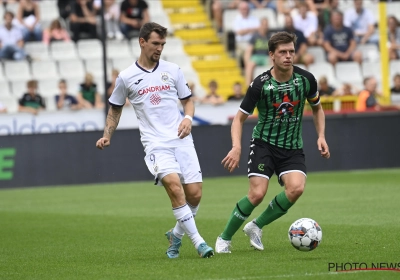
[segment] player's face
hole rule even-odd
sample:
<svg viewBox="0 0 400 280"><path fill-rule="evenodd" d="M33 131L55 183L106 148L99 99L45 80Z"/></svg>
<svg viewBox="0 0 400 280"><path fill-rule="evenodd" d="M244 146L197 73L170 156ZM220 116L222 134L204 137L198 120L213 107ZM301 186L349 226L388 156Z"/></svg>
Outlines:
<svg viewBox="0 0 400 280"><path fill-rule="evenodd" d="M152 32L147 42L142 38L141 39L140 43L142 47L142 50L147 58L153 62L158 62L159 60L165 44L166 42L166 38L161 38L160 35L155 32Z"/></svg>
<svg viewBox="0 0 400 280"><path fill-rule="evenodd" d="M293 41L290 43L282 44L278 45L274 53L270 52L270 55L275 67L279 70L282 71L287 71L292 69L293 62L295 54L295 50Z"/></svg>

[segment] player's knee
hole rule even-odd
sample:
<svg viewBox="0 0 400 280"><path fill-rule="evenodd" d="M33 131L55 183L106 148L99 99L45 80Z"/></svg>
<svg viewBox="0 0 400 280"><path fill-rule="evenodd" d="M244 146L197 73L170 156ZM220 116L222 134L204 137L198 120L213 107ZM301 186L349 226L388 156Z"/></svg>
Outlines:
<svg viewBox="0 0 400 280"><path fill-rule="evenodd" d="M290 186L286 186L286 193L289 200L289 201L294 202L303 194L304 190L304 185L302 184L294 184Z"/></svg>
<svg viewBox="0 0 400 280"><path fill-rule="evenodd" d="M250 192L249 191L248 197L249 201L255 206L259 205L263 200L266 193L260 190L254 190Z"/></svg>

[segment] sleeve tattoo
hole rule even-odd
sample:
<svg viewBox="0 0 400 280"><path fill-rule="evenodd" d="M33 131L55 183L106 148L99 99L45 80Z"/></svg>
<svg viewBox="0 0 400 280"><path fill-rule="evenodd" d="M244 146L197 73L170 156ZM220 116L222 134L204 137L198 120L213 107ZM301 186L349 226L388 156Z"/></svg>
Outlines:
<svg viewBox="0 0 400 280"><path fill-rule="evenodd" d="M112 136L118 125L122 111L122 107L115 107L111 106L108 113L106 121L106 125L104 130L104 134L103 137L106 138L111 139Z"/></svg>

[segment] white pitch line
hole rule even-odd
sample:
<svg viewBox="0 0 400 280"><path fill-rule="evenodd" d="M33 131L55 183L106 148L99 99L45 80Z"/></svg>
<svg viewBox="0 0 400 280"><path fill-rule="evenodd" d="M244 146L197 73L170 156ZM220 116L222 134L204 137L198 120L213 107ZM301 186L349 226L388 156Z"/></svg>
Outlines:
<svg viewBox="0 0 400 280"><path fill-rule="evenodd" d="M315 273L295 274L278 275L264 276L254 276L235 278L210 278L206 280L247 280L266 279L283 278L304 277L310 277L326 275L340 275L352 273L371 272L373 272L373 270L353 270L355 271L339 272L327 272Z"/></svg>

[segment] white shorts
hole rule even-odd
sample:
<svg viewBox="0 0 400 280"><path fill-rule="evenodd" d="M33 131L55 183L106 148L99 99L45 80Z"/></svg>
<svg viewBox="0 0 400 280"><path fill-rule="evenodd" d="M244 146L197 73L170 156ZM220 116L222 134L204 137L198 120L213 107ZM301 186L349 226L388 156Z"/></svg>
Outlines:
<svg viewBox="0 0 400 280"><path fill-rule="evenodd" d="M149 151L144 158L149 171L154 175L156 184L162 186L161 179L169 174L176 173L179 175L182 184L185 184L202 182L202 175L196 151L194 146L184 146L182 147L175 147L171 148L167 147L160 147Z"/></svg>

